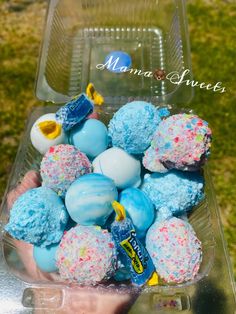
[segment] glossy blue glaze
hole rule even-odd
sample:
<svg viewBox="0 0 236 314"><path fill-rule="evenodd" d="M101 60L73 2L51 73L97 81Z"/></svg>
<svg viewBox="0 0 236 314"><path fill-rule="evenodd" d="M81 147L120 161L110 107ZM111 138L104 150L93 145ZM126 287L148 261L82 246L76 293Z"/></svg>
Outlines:
<svg viewBox="0 0 236 314"><path fill-rule="evenodd" d="M108 145L108 134L106 126L100 121L95 119L89 119L82 123L76 126L70 131L69 136L69 143L73 145L88 156L91 160L104 151L105 151Z"/></svg>
<svg viewBox="0 0 236 314"><path fill-rule="evenodd" d="M5 229L13 238L43 247L59 242L62 237L68 221L68 214L62 200L55 192L48 188L44 187L40 187L29 190L17 199L12 208L10 214L10 219L8 223L5 227Z"/></svg>
<svg viewBox="0 0 236 314"><path fill-rule="evenodd" d="M130 217L135 227L136 232L138 237L140 238L144 237L148 229L153 222L155 213L154 207L150 199L140 190L136 188L130 188L123 190L120 194L119 198L119 202L125 207L127 215Z"/></svg>

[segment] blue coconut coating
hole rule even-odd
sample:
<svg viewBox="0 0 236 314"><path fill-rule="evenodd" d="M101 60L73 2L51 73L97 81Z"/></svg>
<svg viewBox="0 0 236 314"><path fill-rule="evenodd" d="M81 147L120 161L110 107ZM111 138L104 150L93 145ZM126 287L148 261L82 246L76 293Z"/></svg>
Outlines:
<svg viewBox="0 0 236 314"><path fill-rule="evenodd" d="M171 218L172 217L173 217L172 211L170 209L165 206L163 207L162 207L157 210L155 219L154 223L160 223L166 220Z"/></svg>
<svg viewBox="0 0 236 314"><path fill-rule="evenodd" d="M151 142L154 133L157 127L161 120L158 109L151 104L143 101L134 101L125 105L118 110L114 115L109 124L108 131L109 136L111 140L113 146L119 147L131 154L141 154L147 149Z"/></svg>
<svg viewBox="0 0 236 314"><path fill-rule="evenodd" d="M171 211L175 215L181 214L192 209L196 205L203 199L204 195L204 180L199 172L185 172L174 170L168 172L163 174L159 173L154 173L150 175L146 175L142 185L141 190L149 196L157 210L165 207Z"/></svg>
<svg viewBox="0 0 236 314"><path fill-rule="evenodd" d="M48 188L44 187L38 187L28 191L19 197L14 204L11 210L9 223L5 226L5 230L14 238L43 247L59 242L63 235L69 217L62 200L55 192Z"/></svg>

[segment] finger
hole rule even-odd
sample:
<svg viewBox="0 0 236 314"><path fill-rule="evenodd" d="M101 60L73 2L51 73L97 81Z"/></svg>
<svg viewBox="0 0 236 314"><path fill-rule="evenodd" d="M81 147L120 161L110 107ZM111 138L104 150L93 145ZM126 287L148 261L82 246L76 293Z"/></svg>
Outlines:
<svg viewBox="0 0 236 314"><path fill-rule="evenodd" d="M7 198L7 208L10 209L13 205L16 200L20 195L24 193L28 190L34 188L39 187L41 184L40 176L38 172L32 170L28 172L27 172L24 177L21 183L14 189L8 193Z"/></svg>
<svg viewBox="0 0 236 314"><path fill-rule="evenodd" d="M14 244L17 249L17 252L19 256L21 261L24 265L30 280L42 280L46 281L59 280L59 276L55 273L49 273L43 272L39 269L38 269L33 256L33 245L25 242L14 239Z"/></svg>
<svg viewBox="0 0 236 314"><path fill-rule="evenodd" d="M22 189L24 189L24 192L28 190L29 188L33 188L38 187L41 185L41 181L40 174L37 172L33 170L29 170L25 175L21 183Z"/></svg>

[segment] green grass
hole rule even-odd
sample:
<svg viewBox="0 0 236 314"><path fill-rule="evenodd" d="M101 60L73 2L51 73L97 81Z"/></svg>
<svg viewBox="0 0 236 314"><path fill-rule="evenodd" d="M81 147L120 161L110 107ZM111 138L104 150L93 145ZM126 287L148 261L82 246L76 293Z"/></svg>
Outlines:
<svg viewBox="0 0 236 314"><path fill-rule="evenodd" d="M202 1L193 0L188 2L188 12L192 54L193 71L195 80L214 84L220 80L227 89L227 93L221 94L195 88L195 96L190 105L200 116L209 121L213 131L214 139L210 164L215 187L224 225L225 234L234 264L234 270L236 276L236 252L235 248L236 238L235 228L236 224L236 177L235 173L236 165L236 147L235 143L236 123L236 98L235 85L236 67L235 50L236 18L236 5L228 1ZM28 6L21 12L7 11L6 1L0 1L0 58L1 62L0 73L0 163L0 196L2 196L5 189L8 176L14 159L26 118L32 106L41 104L34 97L34 82L45 8L45 4L37 2Z"/></svg>
<svg viewBox="0 0 236 314"><path fill-rule="evenodd" d="M236 123L236 102L235 81L236 70L235 69L235 44L236 22L236 4L220 1L212 1L206 4L206 1L191 1L188 7L189 24L191 43L193 70L195 81L214 83L221 81L226 88L226 93L221 94L195 88L195 96L190 105L198 114L206 119L210 124L213 130L213 143L210 164L218 201L220 207L226 238L234 266L234 271L236 276L236 235L235 231L236 223L236 147L235 143Z"/></svg>

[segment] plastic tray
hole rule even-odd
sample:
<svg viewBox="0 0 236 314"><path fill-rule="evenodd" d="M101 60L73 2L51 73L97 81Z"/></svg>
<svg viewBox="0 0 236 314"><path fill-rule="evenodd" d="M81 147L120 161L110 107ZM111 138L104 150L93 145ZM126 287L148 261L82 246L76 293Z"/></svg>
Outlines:
<svg viewBox="0 0 236 314"><path fill-rule="evenodd" d="M230 310L223 312L207 312L210 313L233 313L235 306L233 281L221 229L218 210L216 206L214 193L210 179L209 172L206 166L204 170L204 174L206 182L206 197L204 201L187 216L189 220L196 232L203 245L203 261L198 275L194 280L180 285L164 285L151 288L145 288L138 291L132 285L127 285L110 283L107 285L99 285L96 289L105 289L118 292L124 290L128 293L141 293L141 295L131 309L129 313L155 313L157 308L164 311L164 303L174 300L175 307L170 310L176 312L180 311L188 313L206 313L197 311L199 295L204 299L210 294L218 293L218 299L207 300L207 302L214 304L220 301L224 303L224 308L227 306ZM4 287L3 294L6 299L6 289L8 292L8 298L16 300L17 309L21 308L30 309L35 307L56 311L63 311L63 303L67 297L69 289L72 289L69 284L65 284L61 282L43 281L35 281L26 270L15 247L14 242L3 230L4 226L9 218L9 213L6 206L6 196L3 202L1 217L1 251L2 259L0 259L0 284ZM37 118L43 114L55 111L57 107L51 106L49 107L39 107L31 115L17 155L15 164L9 181L9 185L6 194L17 185L26 172L31 169L38 169L42 157L36 151L30 143L29 134L32 125ZM104 107L104 111L100 112L100 119L106 123L110 118L114 108L108 105ZM42 303L35 305L33 301L33 290L42 291ZM54 303L52 302L53 296L57 299ZM10 313L15 313L12 309Z"/></svg>

